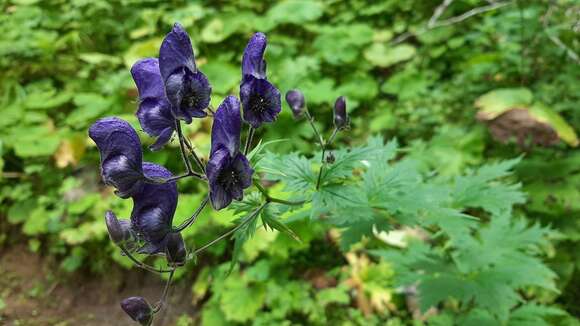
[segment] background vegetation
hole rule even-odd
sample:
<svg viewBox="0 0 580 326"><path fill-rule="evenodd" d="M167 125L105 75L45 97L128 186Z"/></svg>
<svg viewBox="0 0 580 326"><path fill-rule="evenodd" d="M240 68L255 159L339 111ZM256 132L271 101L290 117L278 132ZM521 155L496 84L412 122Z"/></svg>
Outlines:
<svg viewBox="0 0 580 326"><path fill-rule="evenodd" d="M227 278L233 243L221 242L181 272L176 288L180 288L179 308L169 309L166 324L291 324L486 325L577 325L580 312L580 157L575 130L580 130L580 6L575 0L515 1L444 0L254 1L11 0L0 2L0 203L0 269L7 276L0 280L0 322L48 324L82 321L99 325L118 309L116 298L93 299L88 306L76 305L75 285L95 281L115 293L136 285L132 280L145 277L117 252L108 239L103 219L105 210L112 208L121 216L128 216L132 208L100 183L97 151L86 135L88 126L101 116L118 115L136 124L136 91L128 70L137 59L156 55L162 38L176 20L190 32L200 68L212 82L214 108L226 94L237 93L240 77L240 57L247 39L255 30L267 33L270 42L267 52L269 78L284 91L297 87L304 91L310 108L323 131L332 128L331 104L338 95L346 95L353 128L338 139L338 143L379 151L392 162L377 178L387 178L393 192L380 200L390 204L390 234L381 233L377 223L360 222L354 210L338 209L343 221L310 221L310 211L279 215L301 239L300 244L283 234L260 229L242 247L239 266ZM277 153L303 152L310 158L316 150L308 124L294 121L286 105L277 123L259 134L265 140L286 139L270 146ZM208 211L184 234L189 245L202 245L225 230L234 218L233 212L216 213ZM426 212L434 215L440 208L479 218L468 226L439 224L404 227ZM175 224L188 217L204 195L193 180L182 183ZM189 125L186 132L201 152L208 153L210 121ZM181 172L177 143L170 150L145 154L147 159ZM71 295L69 310L51 306L55 293ZM32 283L18 276L25 269L38 270ZM41 260L7 259L31 253ZM283 180L271 189L279 193L288 183ZM370 135L397 140L386 145ZM141 132L145 145L152 141ZM95 285L93 291L106 291Z"/></svg>

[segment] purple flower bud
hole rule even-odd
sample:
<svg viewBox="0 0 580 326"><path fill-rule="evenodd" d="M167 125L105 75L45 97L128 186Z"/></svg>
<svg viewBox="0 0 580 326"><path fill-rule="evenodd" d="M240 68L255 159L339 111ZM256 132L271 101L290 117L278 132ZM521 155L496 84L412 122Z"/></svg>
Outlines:
<svg viewBox="0 0 580 326"><path fill-rule="evenodd" d="M110 239L116 244L120 245L132 239L130 223L128 220L119 220L116 216L112 211L107 211L105 217L106 224Z"/></svg>
<svg viewBox="0 0 580 326"><path fill-rule="evenodd" d="M170 233L167 235L166 252L166 258L169 264L170 265L183 266L186 261L187 252L184 241L182 237L181 233Z"/></svg>
<svg viewBox="0 0 580 326"><path fill-rule="evenodd" d="M299 118L302 114L305 107L305 99L303 94L300 90L296 89L294 89L287 92L285 97L287 102L290 107L295 118Z"/></svg>
<svg viewBox="0 0 580 326"><path fill-rule="evenodd" d="M349 118L347 114L346 107L346 100L344 96L341 96L337 98L337 99L334 106L334 121L335 127L339 129L343 129L347 127L349 123Z"/></svg>
<svg viewBox="0 0 580 326"><path fill-rule="evenodd" d="M121 303L121 307L133 320L138 322L142 325L146 326L151 325L153 318L153 309L146 300L142 297L131 297L124 299Z"/></svg>
<svg viewBox="0 0 580 326"><path fill-rule="evenodd" d="M331 152L329 152L326 157L326 161L328 164L332 164L334 163L336 159L333 153Z"/></svg>
<svg viewBox="0 0 580 326"><path fill-rule="evenodd" d="M264 54L267 44L267 39L264 33L255 33L249 41L245 49L242 59L242 81L240 85L240 97L243 110L243 119L254 128L259 128L262 124L272 122L276 119L281 109L281 95L278 89L267 80L266 71L266 62L264 59Z"/></svg>

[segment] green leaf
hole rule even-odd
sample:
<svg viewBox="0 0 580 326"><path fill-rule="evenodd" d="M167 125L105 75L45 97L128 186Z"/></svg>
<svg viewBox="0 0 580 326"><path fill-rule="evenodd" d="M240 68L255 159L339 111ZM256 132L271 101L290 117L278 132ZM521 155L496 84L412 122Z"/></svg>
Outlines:
<svg viewBox="0 0 580 326"><path fill-rule="evenodd" d="M365 58L375 66L384 67L388 67L401 62L411 59L415 54L416 50L413 46L406 44L402 44L391 47L383 43L375 43L369 47L364 53Z"/></svg>
<svg viewBox="0 0 580 326"><path fill-rule="evenodd" d="M226 280L224 292L222 294L220 300L220 306L227 320L230 321L243 323L254 318L262 306L264 302L266 294L265 288L260 284L248 284L234 277L231 277Z"/></svg>
<svg viewBox="0 0 580 326"><path fill-rule="evenodd" d="M548 124L550 126L555 130L558 135L558 137L567 143L571 146L576 147L579 143L577 135L573 128L557 113L546 106L540 103L536 103L530 107L529 111L533 117L537 119L537 121Z"/></svg>
<svg viewBox="0 0 580 326"><path fill-rule="evenodd" d="M268 18L274 22L279 24L286 23L299 24L318 19L323 13L323 4L318 1L310 0L286 0L278 3L269 10L267 14Z"/></svg>
<svg viewBox="0 0 580 326"><path fill-rule="evenodd" d="M515 108L525 108L532 104L533 95L529 89L525 88L507 88L505 89L498 89L487 93L479 97L475 102L475 106L481 110L478 113L478 118L485 120L491 120L510 109Z"/></svg>

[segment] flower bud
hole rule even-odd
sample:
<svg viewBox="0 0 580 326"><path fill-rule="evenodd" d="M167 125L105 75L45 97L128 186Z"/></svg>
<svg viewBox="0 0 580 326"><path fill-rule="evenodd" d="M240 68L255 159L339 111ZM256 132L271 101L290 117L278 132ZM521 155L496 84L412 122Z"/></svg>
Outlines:
<svg viewBox="0 0 580 326"><path fill-rule="evenodd" d="M303 94L300 90L296 89L294 89L287 92L285 97L287 102L290 107L295 118L299 118L302 114L305 107L305 99Z"/></svg>
<svg viewBox="0 0 580 326"><path fill-rule="evenodd" d="M182 237L181 233L170 233L167 235L166 250L166 258L169 265L183 266L186 262L187 252L184 241Z"/></svg>
<svg viewBox="0 0 580 326"><path fill-rule="evenodd" d="M326 161L328 164L332 164L334 163L336 159L333 153L331 152L329 152L326 157Z"/></svg>
<svg viewBox="0 0 580 326"><path fill-rule="evenodd" d="M153 318L153 309L146 300L142 297L131 297L124 299L121 303L121 307L133 320L138 322L142 325L146 326L151 325Z"/></svg>
<svg viewBox="0 0 580 326"><path fill-rule="evenodd" d="M337 98L337 99L334 106L334 123L336 128L339 129L343 129L347 127L349 123L349 118L347 114L346 107L346 100L344 96L341 96Z"/></svg>
<svg viewBox="0 0 580 326"><path fill-rule="evenodd" d="M110 239L116 244L119 245L131 239L130 222L126 220L118 220L115 214L111 211L106 211L105 218L106 224Z"/></svg>

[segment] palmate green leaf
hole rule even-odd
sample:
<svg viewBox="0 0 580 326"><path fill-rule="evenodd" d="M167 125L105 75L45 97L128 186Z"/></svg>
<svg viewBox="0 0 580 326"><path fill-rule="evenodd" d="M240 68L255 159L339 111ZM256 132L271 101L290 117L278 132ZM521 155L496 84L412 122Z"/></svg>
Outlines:
<svg viewBox="0 0 580 326"><path fill-rule="evenodd" d="M281 215L280 211L277 209L277 205L270 205L264 209L260 215L263 225L266 229L270 228L272 230L276 230L288 236L298 242L300 242L300 239L293 230L288 227L284 222L280 221L277 217Z"/></svg>
<svg viewBox="0 0 580 326"><path fill-rule="evenodd" d="M322 174L321 185L335 182L339 179L344 177L351 176L354 168L364 166L368 161L375 160L388 160L395 155L397 147L396 141L392 141L386 144L379 138L370 138L367 145L356 147L350 149L333 151L335 158L334 163L327 165ZM318 154L314 157L321 157L321 154Z"/></svg>
<svg viewBox="0 0 580 326"><path fill-rule="evenodd" d="M521 190L521 184L508 185L494 182L494 180L511 174L511 170L520 160L519 158L494 164L485 165L470 175L457 177L452 191L455 204L460 207L480 207L492 214L497 215L505 212L509 214L513 205L525 202L525 197Z"/></svg>
<svg viewBox="0 0 580 326"><path fill-rule="evenodd" d="M270 9L267 14L268 18L277 24L286 23L300 24L306 22L315 20L320 17L323 13L324 6L322 2L313 0L285 0L277 4Z"/></svg>
<svg viewBox="0 0 580 326"><path fill-rule="evenodd" d="M228 321L235 322L245 322L255 317L257 313L263 305L266 294L264 284L248 284L235 278L227 278L224 291L221 296L220 303L220 307Z"/></svg>
<svg viewBox="0 0 580 326"><path fill-rule="evenodd" d="M265 173L266 179L283 181L285 185L285 189L291 192L302 193L315 188L317 177L312 169L310 160L296 153L293 153L285 155L279 155L268 152L260 162L259 166L256 169L256 171Z"/></svg>

